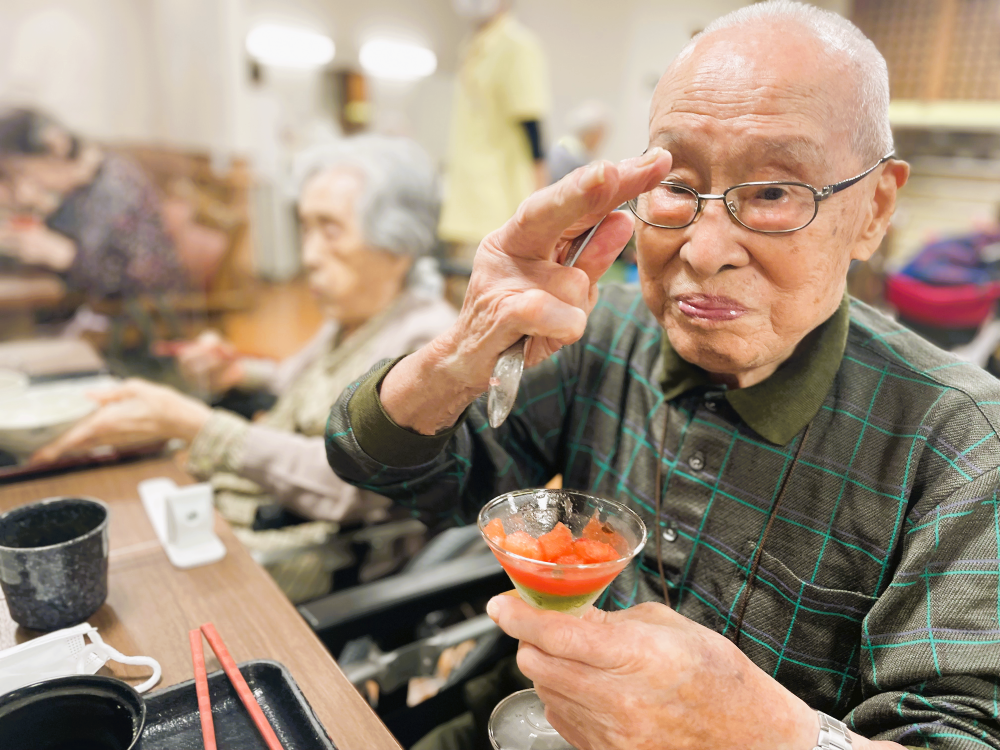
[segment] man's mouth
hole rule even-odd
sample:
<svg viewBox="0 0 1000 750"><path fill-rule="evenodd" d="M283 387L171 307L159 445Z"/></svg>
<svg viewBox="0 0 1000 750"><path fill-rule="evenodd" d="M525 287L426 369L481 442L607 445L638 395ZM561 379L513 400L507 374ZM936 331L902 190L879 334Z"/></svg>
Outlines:
<svg viewBox="0 0 1000 750"><path fill-rule="evenodd" d="M735 320L746 314L747 310L737 301L720 296L697 294L685 294L675 298L679 310L688 317L693 319L711 321Z"/></svg>

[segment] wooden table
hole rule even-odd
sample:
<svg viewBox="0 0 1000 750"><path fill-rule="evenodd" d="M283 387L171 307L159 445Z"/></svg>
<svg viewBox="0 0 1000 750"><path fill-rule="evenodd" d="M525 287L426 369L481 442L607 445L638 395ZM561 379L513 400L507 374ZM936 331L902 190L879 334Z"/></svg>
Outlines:
<svg viewBox="0 0 1000 750"><path fill-rule="evenodd" d="M400 746L339 669L332 657L266 572L253 561L223 520L217 516L216 531L228 550L225 558L217 563L185 571L171 566L138 499L137 482L162 475L184 485L193 481L169 459L161 458L0 486L0 512L49 496L73 494L97 497L111 506L109 581L109 594L105 605L88 620L109 644L126 654L156 657L164 671L157 689L193 678L187 631L209 620L215 624L236 662L259 658L275 659L287 666L339 750L400 750ZM40 635L16 626L5 606L0 605L0 650ZM136 685L148 676L148 669L111 663L111 673ZM206 645L208 671L221 668Z"/></svg>
<svg viewBox="0 0 1000 750"><path fill-rule="evenodd" d="M0 335L5 339L31 335L34 325L34 314L35 310L53 307L61 302L66 294L65 285L58 275L49 272L25 270L21 271L0 273Z"/></svg>
<svg viewBox="0 0 1000 750"><path fill-rule="evenodd" d="M106 364L101 355L87 342L79 339L61 338L24 338L0 343L0 367L12 368L23 372L31 378L50 377L83 373L94 373L105 370Z"/></svg>

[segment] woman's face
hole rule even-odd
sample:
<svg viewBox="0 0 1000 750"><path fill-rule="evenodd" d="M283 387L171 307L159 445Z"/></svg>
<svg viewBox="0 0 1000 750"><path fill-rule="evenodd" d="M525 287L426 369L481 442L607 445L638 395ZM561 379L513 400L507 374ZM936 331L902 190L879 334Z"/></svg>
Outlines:
<svg viewBox="0 0 1000 750"><path fill-rule="evenodd" d="M28 203L33 201L35 195L46 194L63 194L76 187L79 180L79 166L72 160L46 155L19 155L3 157L3 170L11 176L17 187L17 192L25 195L23 202Z"/></svg>
<svg viewBox="0 0 1000 750"><path fill-rule="evenodd" d="M349 328L358 326L388 307L401 290L411 264L411 259L367 246L355 206L363 188L363 176L353 168L341 167L319 173L307 182L301 194L298 208L301 231L303 264L307 272L310 287L324 309L324 313Z"/></svg>

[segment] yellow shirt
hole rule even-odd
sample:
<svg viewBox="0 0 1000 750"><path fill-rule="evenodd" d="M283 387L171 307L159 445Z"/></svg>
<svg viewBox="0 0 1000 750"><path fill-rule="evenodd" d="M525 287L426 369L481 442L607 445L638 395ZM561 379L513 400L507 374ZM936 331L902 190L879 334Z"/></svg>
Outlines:
<svg viewBox="0 0 1000 750"><path fill-rule="evenodd" d="M476 243L511 217L519 204L534 188L534 170L530 144L521 122L543 119L548 107L548 88L547 71L540 43L532 33L507 15L501 15L477 32L466 45L456 86L451 123L448 161L439 233L444 241Z"/></svg>

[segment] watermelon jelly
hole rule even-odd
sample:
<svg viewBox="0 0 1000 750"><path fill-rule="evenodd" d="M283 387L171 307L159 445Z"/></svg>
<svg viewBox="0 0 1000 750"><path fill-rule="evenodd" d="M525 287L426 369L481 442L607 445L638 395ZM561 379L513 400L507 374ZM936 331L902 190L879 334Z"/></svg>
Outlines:
<svg viewBox="0 0 1000 750"><path fill-rule="evenodd" d="M480 513L479 524L481 532L523 600L535 608L561 611L578 616L590 606L644 545L646 535L644 523L634 512L617 503L570 490L526 490L499 496L486 505Z"/></svg>

